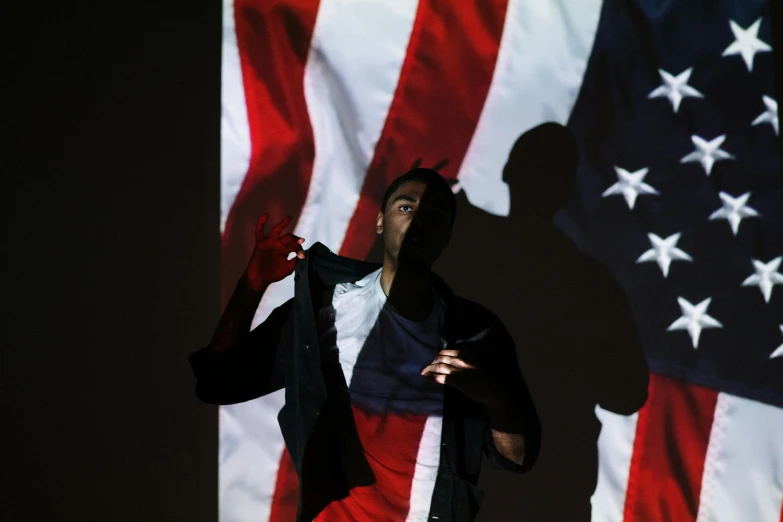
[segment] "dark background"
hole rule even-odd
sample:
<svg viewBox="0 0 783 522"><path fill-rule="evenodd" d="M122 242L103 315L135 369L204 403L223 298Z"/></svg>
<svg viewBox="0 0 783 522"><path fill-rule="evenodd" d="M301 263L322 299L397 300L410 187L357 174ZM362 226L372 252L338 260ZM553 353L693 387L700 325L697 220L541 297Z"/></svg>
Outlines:
<svg viewBox="0 0 783 522"><path fill-rule="evenodd" d="M20 3L2 7L3 69L3 122L6 129L2 156L3 232L3 319L0 367L2 388L2 521L157 521L215 521L217 517L217 408L196 401L187 355L208 341L219 315L219 204L221 1L179 2ZM775 28L780 27L781 2L769 2ZM783 82L780 51L776 53L778 100ZM773 48L783 49L780 29L774 29Z"/></svg>
<svg viewBox="0 0 783 522"><path fill-rule="evenodd" d="M14 88L3 96L3 121L10 126L3 149L3 200L11 215L3 220L2 420L3 450L0 521L217 521L217 408L197 402L187 355L208 341L219 315L219 205L221 1L167 2L28 2L2 8L4 68L2 84Z"/></svg>

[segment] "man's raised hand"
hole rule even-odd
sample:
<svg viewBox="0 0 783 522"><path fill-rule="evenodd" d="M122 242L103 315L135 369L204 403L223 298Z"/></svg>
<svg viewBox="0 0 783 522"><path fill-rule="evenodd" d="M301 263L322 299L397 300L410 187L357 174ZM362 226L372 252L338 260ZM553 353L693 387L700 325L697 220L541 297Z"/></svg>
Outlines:
<svg viewBox="0 0 783 522"><path fill-rule="evenodd" d="M305 240L290 233L282 234L283 229L290 223L292 218L288 216L272 227L268 236L263 233L268 216L265 212L257 222L255 233L255 246L245 273L248 281L252 288L260 290L273 283L282 280L293 272L297 258L304 259L306 255L301 245ZM288 258L291 253L297 254L289 260Z"/></svg>

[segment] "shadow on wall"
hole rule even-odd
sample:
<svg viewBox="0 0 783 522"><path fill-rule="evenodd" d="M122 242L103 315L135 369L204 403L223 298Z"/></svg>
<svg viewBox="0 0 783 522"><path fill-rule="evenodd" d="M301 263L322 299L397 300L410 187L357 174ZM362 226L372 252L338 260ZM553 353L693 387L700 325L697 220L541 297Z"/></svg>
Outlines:
<svg viewBox="0 0 783 522"><path fill-rule="evenodd" d="M600 424L595 415L596 404L619 414L632 414L643 405L647 398L648 369L624 291L603 265L580 251L553 223L554 214L567 203L574 186L579 150L568 128L549 122L524 133L514 144L502 174L511 191L510 217L494 216L470 205L463 191L457 195L457 214L450 244L432 269L444 279L456 294L475 301L490 309L502 320L516 344L519 363L534 400L542 425L542 446L537 465L526 475L516 476L484 466L478 485L487 492L477 521L523 520L527 522L590 521L590 498L596 487L598 462L597 446Z"/></svg>

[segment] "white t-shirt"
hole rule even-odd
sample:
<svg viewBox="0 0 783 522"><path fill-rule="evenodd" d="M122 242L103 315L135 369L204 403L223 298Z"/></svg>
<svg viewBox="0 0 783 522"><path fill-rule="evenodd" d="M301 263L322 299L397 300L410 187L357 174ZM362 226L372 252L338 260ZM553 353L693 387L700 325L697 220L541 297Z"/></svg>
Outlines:
<svg viewBox="0 0 783 522"><path fill-rule="evenodd" d="M420 322L407 319L399 314L388 300L380 284L381 268L356 282L336 285L332 300L339 360L349 389L356 426L369 463L376 477L375 485L355 488L347 498L331 504L317 517L316 521L348 520L427 520L440 457L443 398L443 385L419 373L437 357L444 316L444 300L433 287L435 305L428 318Z"/></svg>

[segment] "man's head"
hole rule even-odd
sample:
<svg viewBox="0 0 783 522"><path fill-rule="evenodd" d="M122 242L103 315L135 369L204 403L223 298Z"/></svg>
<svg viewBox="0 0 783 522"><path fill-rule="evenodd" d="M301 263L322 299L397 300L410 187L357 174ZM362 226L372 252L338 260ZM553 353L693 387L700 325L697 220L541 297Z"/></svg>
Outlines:
<svg viewBox="0 0 783 522"><path fill-rule="evenodd" d="M575 187L576 172L579 160L579 151L575 138L569 129L559 124L550 122L542 124L522 134L514 143L503 171L503 179L509 186L511 197L512 215L549 220L567 203Z"/></svg>
<svg viewBox="0 0 783 522"><path fill-rule="evenodd" d="M410 266L428 270L448 244L456 214L456 199L448 183L436 170L424 168L415 168L394 180L387 189L382 201L382 205L377 217L376 233L383 235L385 257L390 259L396 265L402 263Z"/></svg>

